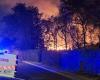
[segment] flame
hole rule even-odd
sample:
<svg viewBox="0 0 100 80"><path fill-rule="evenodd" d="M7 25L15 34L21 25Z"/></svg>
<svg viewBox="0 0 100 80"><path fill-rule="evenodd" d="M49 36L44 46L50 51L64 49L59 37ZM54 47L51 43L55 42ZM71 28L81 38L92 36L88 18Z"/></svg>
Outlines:
<svg viewBox="0 0 100 80"><path fill-rule="evenodd" d="M48 46L46 43L45 47L46 46L48 50L58 50L56 51L65 50L71 50L75 48L76 47L74 41L73 43L73 39L72 39L70 34L67 33L66 37L67 35L67 49L65 45L66 44L64 40L64 35L59 31L57 35L57 41L56 46L55 48L53 36L52 35L48 35L51 36L51 37L48 43L50 44ZM95 45L99 43L99 37L97 36L100 36L100 29L98 28L97 28L91 24L89 25L87 25L86 34L85 38L86 36L86 46L90 46L91 44ZM82 33L83 35L83 30L82 25L78 23L78 24L74 22L71 24L73 25L76 30L77 28L78 33L77 31L78 35L78 42L81 43L81 47L83 46L83 42L82 44L83 39L82 41L83 36ZM47 39L46 35L48 34L45 34L45 41ZM75 34L72 35L75 36L76 36L76 32Z"/></svg>
<svg viewBox="0 0 100 80"><path fill-rule="evenodd" d="M45 43L46 43L45 46L45 48L46 46L48 50L56 50L57 51L66 50L66 48L65 43L63 38L61 38L58 34L57 37L57 47L55 49L54 45L54 41L52 35L48 34L46 35L45 36L45 41L44 39ZM67 48L67 50L72 50L72 43L71 38L69 38ZM47 40L48 38L49 35L51 37L49 42L46 42L47 41L49 40ZM59 32L62 37L64 36Z"/></svg>

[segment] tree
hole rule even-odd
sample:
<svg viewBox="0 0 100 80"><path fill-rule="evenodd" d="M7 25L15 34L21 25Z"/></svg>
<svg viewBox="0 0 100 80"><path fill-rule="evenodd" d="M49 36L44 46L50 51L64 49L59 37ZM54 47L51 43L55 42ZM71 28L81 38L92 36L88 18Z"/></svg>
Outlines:
<svg viewBox="0 0 100 80"><path fill-rule="evenodd" d="M57 36L58 32L57 21L56 17L52 17L54 16L51 17L47 20L42 20L43 25L43 29L44 33L43 31L44 35L45 39L44 37L46 43L44 43L48 46L46 47L50 47L50 42L54 44L54 49L58 50L57 49ZM53 41L52 39L53 37Z"/></svg>
<svg viewBox="0 0 100 80"><path fill-rule="evenodd" d="M68 38L69 32L69 26L71 22L71 17L70 12L67 8L65 3L61 0L61 2L59 10L59 19L58 17L59 21L59 25L60 24L59 28L61 31L64 37L64 39L66 50L68 47L68 43L67 45L68 42L68 40L69 36Z"/></svg>
<svg viewBox="0 0 100 80"><path fill-rule="evenodd" d="M90 20L89 18L89 14L90 14L88 10L87 12L87 7L90 6L90 2L89 5L87 1L89 0L81 0L83 1L79 0L60 0L65 3L68 10L69 12L70 10L70 14L71 14L73 18L75 14L76 15L75 24L80 24L82 28L82 35L80 35L84 37L82 37L82 41L81 41L84 48L86 48L87 43L86 42L86 36L87 28L89 24Z"/></svg>
<svg viewBox="0 0 100 80"><path fill-rule="evenodd" d="M100 49L100 2L99 0L93 0L92 8L88 11L92 14L89 15L91 15L90 19L91 17L91 23L96 27L94 28L98 28L99 29L98 40L99 40L98 45Z"/></svg>
<svg viewBox="0 0 100 80"><path fill-rule="evenodd" d="M8 15L3 18L3 20L6 24L8 27L7 27L5 32L6 32L8 37L11 37L16 39L15 46L16 48L21 49L31 49L38 48L42 47L42 48L44 47L44 43L42 37L42 32L40 24L41 20L40 21L41 17L41 14L39 14L38 9L35 7L26 7L25 4L19 4L21 3L17 4L13 9L12 7L13 13Z"/></svg>

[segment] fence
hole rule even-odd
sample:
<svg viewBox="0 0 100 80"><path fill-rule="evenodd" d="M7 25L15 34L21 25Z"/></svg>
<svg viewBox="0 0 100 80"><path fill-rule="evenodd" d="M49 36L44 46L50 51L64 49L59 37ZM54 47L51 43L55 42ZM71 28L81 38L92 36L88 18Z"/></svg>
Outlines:
<svg viewBox="0 0 100 80"><path fill-rule="evenodd" d="M96 75L94 74L100 75L100 51L98 50L85 50L87 51L81 50L72 50L74 51L69 51L55 52L52 51L48 52L43 52L42 55L42 63L53 67L57 67L65 71L69 72L78 73L76 72L81 72Z"/></svg>
<svg viewBox="0 0 100 80"><path fill-rule="evenodd" d="M32 61L30 62L37 61L35 62L41 61L41 63L42 63L49 66L59 68L65 71L70 72L76 73L81 71L82 72L91 74L95 74L100 75L100 51L98 50L87 50L85 51L81 50L65 51L58 52L52 51L45 51L39 52L39 50L29 50L27 51L21 51L19 54L20 59L23 60Z"/></svg>
<svg viewBox="0 0 100 80"><path fill-rule="evenodd" d="M34 62L32 61L38 62L38 52L39 54L38 50L25 50L21 51L17 51L18 59L18 60L22 61L26 60L24 61L29 61Z"/></svg>

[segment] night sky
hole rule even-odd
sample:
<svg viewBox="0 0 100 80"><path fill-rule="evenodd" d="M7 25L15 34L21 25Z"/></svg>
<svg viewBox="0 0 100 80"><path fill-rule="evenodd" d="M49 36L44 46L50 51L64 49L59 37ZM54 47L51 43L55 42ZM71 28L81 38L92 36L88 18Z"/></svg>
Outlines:
<svg viewBox="0 0 100 80"><path fill-rule="evenodd" d="M38 7L40 12L45 14L42 16L49 17L53 15L57 15L59 11L58 12L59 0L0 0L0 17L3 16L3 15L9 13L7 12L11 12L11 8L15 6L17 2L18 3L24 3L28 6L34 6Z"/></svg>

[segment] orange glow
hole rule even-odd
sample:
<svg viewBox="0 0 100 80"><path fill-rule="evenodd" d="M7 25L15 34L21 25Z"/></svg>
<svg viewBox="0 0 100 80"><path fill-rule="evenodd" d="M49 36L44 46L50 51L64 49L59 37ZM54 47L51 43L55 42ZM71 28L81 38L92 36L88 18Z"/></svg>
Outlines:
<svg viewBox="0 0 100 80"><path fill-rule="evenodd" d="M58 35L57 36L57 48L54 47L54 41L52 35L47 34L46 36L45 34L45 40L44 40L47 44L46 39L48 39L48 36L51 36L50 41L49 40L48 44L44 45L46 46L48 50L55 50L59 51L62 50L66 50L64 39L62 38ZM67 50L72 50L73 48L72 47L72 43L71 38L68 38L68 41ZM59 33L63 38L63 36L59 31Z"/></svg>
<svg viewBox="0 0 100 80"><path fill-rule="evenodd" d="M4 4L2 5L7 6L7 10L8 8L11 12L11 8L15 6L17 2L18 3L25 3L27 7L28 6L33 6L38 7L40 13L43 13L43 17L41 18L45 18L45 19L50 17L53 16L57 16L59 13L59 9L58 8L59 4L59 0L2 0L2 3L0 4Z"/></svg>
<svg viewBox="0 0 100 80"><path fill-rule="evenodd" d="M42 13L43 13L42 19L43 18L45 18L46 19L52 16L57 16L59 14L59 10L58 5L59 7L59 1L61 0L5 0L7 1L3 0L1 1L6 1L1 4L6 5L10 7L10 8L15 6L15 4L21 2L19 3L24 3L28 6L35 6L39 8L39 12ZM54 44L54 40L51 34L50 33L46 34L43 34L45 39L44 38L45 46L46 46L48 50L59 50L57 51L62 50L66 50L65 43L64 39L60 37L64 37L61 32L59 32L60 36L58 34L57 37L57 46L55 49ZM89 25L87 26L88 28L86 34L86 39L87 45L91 45L91 43L93 44L97 44L99 42L98 35L100 35L99 33L99 29L98 28L94 29L93 27L94 27L93 25ZM82 43L82 26L80 24L75 23L75 20L74 19L77 17L78 21L78 23L80 22L78 17L77 16L78 15L74 15L73 18L73 22L72 25L76 27L74 28L77 28L79 32L78 33L78 39L79 43ZM67 50L72 50L75 44L74 44L70 35L70 34L65 35L67 36ZM77 35L75 34L74 34L75 36Z"/></svg>
<svg viewBox="0 0 100 80"><path fill-rule="evenodd" d="M57 35L57 46L55 49L54 42L52 35L51 36L49 44L51 45L46 45L48 50L57 50L57 51L61 50L72 50L73 48L77 48L75 45L75 44L72 39L70 34L68 33L66 34L67 38L67 49L66 48L65 44L64 37L60 31L57 33L60 35ZM99 38L98 35L100 35L99 32L100 34L99 30L100 32L99 28L96 28L92 25L87 25L86 36L85 35L86 39L86 46L90 46L91 44L95 45L99 42ZM71 24L75 27L73 28L76 28L78 32L77 32L79 37L78 38L78 43L81 43L81 47L83 46L82 43L83 44L82 40L83 42L83 37L82 33L83 35L83 30L82 25L73 23ZM76 33L72 35L75 36L76 36L76 34ZM44 35L46 36L46 34ZM46 38L48 37L44 37Z"/></svg>

